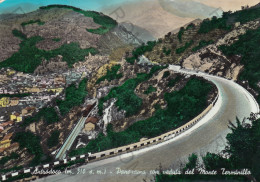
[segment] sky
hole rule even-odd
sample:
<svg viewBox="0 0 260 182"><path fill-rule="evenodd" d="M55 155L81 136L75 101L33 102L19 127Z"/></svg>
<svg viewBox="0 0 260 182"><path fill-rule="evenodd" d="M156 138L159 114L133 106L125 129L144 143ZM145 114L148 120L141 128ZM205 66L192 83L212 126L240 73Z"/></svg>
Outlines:
<svg viewBox="0 0 260 182"><path fill-rule="evenodd" d="M41 6L45 6L51 4L62 4L74 6L78 7L85 10L92 10L99 11L106 7L112 6L119 5L125 2L139 2L144 0L0 0L0 14L5 13L14 13L12 12L21 13L25 12L24 13L32 11L37 9Z"/></svg>

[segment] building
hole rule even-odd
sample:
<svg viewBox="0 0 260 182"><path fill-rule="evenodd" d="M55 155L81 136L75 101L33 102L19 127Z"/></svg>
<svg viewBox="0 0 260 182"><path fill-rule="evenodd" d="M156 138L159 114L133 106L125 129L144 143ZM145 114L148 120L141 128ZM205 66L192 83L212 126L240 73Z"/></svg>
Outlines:
<svg viewBox="0 0 260 182"><path fill-rule="evenodd" d="M98 118L93 117L89 117L86 121L86 122L84 130L87 131L94 131L96 127L96 123L98 122Z"/></svg>
<svg viewBox="0 0 260 182"><path fill-rule="evenodd" d="M49 91L47 92L60 93L63 91L63 88L51 88L47 90Z"/></svg>
<svg viewBox="0 0 260 182"><path fill-rule="evenodd" d="M83 111L83 117L87 117L91 110L92 110L96 103L95 103L91 105L87 105L85 109Z"/></svg>
<svg viewBox="0 0 260 182"><path fill-rule="evenodd" d="M0 99L0 107L7 107L9 104L9 98L8 97L4 97Z"/></svg>
<svg viewBox="0 0 260 182"><path fill-rule="evenodd" d="M66 81L65 77L61 76L57 76L59 77L54 78L54 84L65 84L66 82Z"/></svg>
<svg viewBox="0 0 260 182"><path fill-rule="evenodd" d="M14 112L14 113L10 115L10 120L12 121L21 122L22 120L22 115L16 112Z"/></svg>
<svg viewBox="0 0 260 182"><path fill-rule="evenodd" d="M17 72L13 70L7 70L7 75L10 76L15 74Z"/></svg>
<svg viewBox="0 0 260 182"><path fill-rule="evenodd" d="M30 93L37 93L41 92L40 88L36 87L31 87L33 88L25 88L26 91Z"/></svg>
<svg viewBox="0 0 260 182"><path fill-rule="evenodd" d="M13 121L10 121L2 123L0 125L0 130L2 128L4 131L8 126L12 126L14 122Z"/></svg>
<svg viewBox="0 0 260 182"><path fill-rule="evenodd" d="M10 139L13 135L13 133L10 133L6 134L4 138L3 137L2 141L5 140L10 140Z"/></svg>
<svg viewBox="0 0 260 182"><path fill-rule="evenodd" d="M0 149L5 149L9 147L10 147L11 143L10 137L11 138L13 134L14 133L9 133L7 134L6 134L4 138L0 141Z"/></svg>
<svg viewBox="0 0 260 182"><path fill-rule="evenodd" d="M13 106L17 106L19 103L19 98L15 97L10 100L10 104L8 105Z"/></svg>
<svg viewBox="0 0 260 182"><path fill-rule="evenodd" d="M36 127L35 123L31 123L29 126L29 130L34 133L36 133Z"/></svg>
<svg viewBox="0 0 260 182"><path fill-rule="evenodd" d="M26 116L30 115L31 116L34 112L36 109L35 107L25 107L27 108L22 109L22 116Z"/></svg>
<svg viewBox="0 0 260 182"><path fill-rule="evenodd" d="M9 147L5 149L6 152L11 153L17 151L19 148L19 143L15 142L16 143L12 143Z"/></svg>
<svg viewBox="0 0 260 182"><path fill-rule="evenodd" d="M11 144L11 141L7 140L3 141L4 140L0 141L0 149L4 149L8 148Z"/></svg>

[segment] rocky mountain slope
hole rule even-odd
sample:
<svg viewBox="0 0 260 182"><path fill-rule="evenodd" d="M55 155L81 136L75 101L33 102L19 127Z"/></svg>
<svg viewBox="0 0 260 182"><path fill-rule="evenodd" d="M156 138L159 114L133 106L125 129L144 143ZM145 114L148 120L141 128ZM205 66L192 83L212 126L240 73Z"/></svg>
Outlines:
<svg viewBox="0 0 260 182"><path fill-rule="evenodd" d="M205 47L201 49L195 53L186 58L182 61L182 65L184 68L198 70L212 74L225 77L229 79L237 80L239 73L243 70L243 66L240 62L241 57L238 55L236 55L228 58L217 48L224 45L229 46L233 43L238 40L239 36L245 34L249 30L254 30L260 27L260 21L253 21L242 25L237 24L237 27L230 32L225 35L222 38L218 39L216 43Z"/></svg>
<svg viewBox="0 0 260 182"><path fill-rule="evenodd" d="M37 42L36 46L38 49L49 50L54 50L65 44L77 43L81 49L84 49L92 47L102 52L108 53L112 50L122 46L131 44L136 46L141 44L142 42L131 33L121 26L119 26L115 23L110 29L114 30L101 33L90 31L95 29L99 30L103 26L94 21L93 18L84 15L84 12L80 12L69 8L65 8L53 7L55 8L41 9L24 15L6 16L1 19L0 32L0 54L1 52L0 61L3 61L10 57L19 50L19 45L22 41L13 35L11 30L17 29L27 36L27 38L38 36L42 37L43 40ZM100 14L96 16L105 17L105 15Z"/></svg>
<svg viewBox="0 0 260 182"><path fill-rule="evenodd" d="M234 12L225 12L222 18L217 18L207 19L200 22L194 22L183 27L177 32L169 32L163 39L159 39L159 42L149 51L144 54L149 60L161 63L179 64L183 67L189 69L199 70L225 77L230 79L237 80L239 75L243 68L243 64L240 63L241 57L240 55L227 56L223 54L220 47L229 46L236 42L240 36L245 34L248 30L255 30L259 28L259 21L260 17L258 5L250 8L246 8L242 10Z"/></svg>
<svg viewBox="0 0 260 182"><path fill-rule="evenodd" d="M15 118L13 127L2 131L1 139L4 139L4 134L14 133L12 137L12 144L18 143L20 147L13 150L8 149L1 152L0 166L8 171L16 170L15 166L26 167L43 163L53 161L56 153L68 136L71 130L86 111L90 104L98 104L90 113L91 131L87 122L67 155L73 156L89 152L96 152L140 141L144 138L150 138L176 128L192 119L204 110L216 95L216 88L210 83L200 78L178 74L168 69L168 64L180 64L183 68L198 70L241 81L248 87L252 87L257 95L260 91L258 73L259 46L260 8L256 7L232 13L227 11L222 18L207 19L201 22L196 21L180 29L178 33L170 32L164 38L142 44L143 39L137 37L125 26L119 24L109 17L97 12L90 12L67 6L58 7L54 5L25 15L6 17L1 20L0 28L1 78L8 80L17 79L20 83L19 88L28 83L27 78L39 88L32 87L31 97L40 94L47 94L53 96L46 104L37 108L35 112L25 116L19 123ZM2 96L4 102L11 96L7 94ZM11 116L19 114L8 111Z"/></svg>
<svg viewBox="0 0 260 182"><path fill-rule="evenodd" d="M216 88L211 84L200 78L181 75L167 69L167 65L159 65L148 61L148 64L130 64L126 60L133 49L138 46L137 50L144 45L141 39L137 38L125 25L117 24L113 19L97 12L84 11L73 7L55 5L41 8L34 12L24 15L7 17L1 20L1 54L1 78L5 79L1 85L1 90L7 90L11 94L2 94L1 98L8 104L0 108L4 120L1 124L8 122L9 118L13 120L11 126L1 132L0 139L4 141L6 136L12 135L8 142L17 148L1 147L0 160L1 172L16 170L16 166L23 167L33 166L55 160L55 155L66 139L75 125L83 115L90 104L97 103L97 107L90 112L90 119L95 122L94 128L88 130L88 122L85 123L80 134L70 150L66 155L76 155L83 152L97 152L97 146L106 140L112 141L106 145L102 145L102 150L138 141L142 138L156 136L184 124L196 116L206 108L216 95ZM19 102L15 107L9 106L8 102L15 92ZM46 102L34 104L39 100ZM182 103L179 107L175 107L178 103ZM156 41L147 43L153 45ZM26 95L21 94L25 89ZM187 106L193 105L195 109ZM21 118L18 122L17 117ZM141 129L146 127L150 129Z"/></svg>

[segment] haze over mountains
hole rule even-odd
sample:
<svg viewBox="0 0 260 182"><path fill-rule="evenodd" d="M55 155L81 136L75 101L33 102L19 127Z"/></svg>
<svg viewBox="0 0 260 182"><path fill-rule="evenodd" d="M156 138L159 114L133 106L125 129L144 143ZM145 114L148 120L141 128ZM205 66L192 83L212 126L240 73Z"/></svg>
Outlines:
<svg viewBox="0 0 260 182"><path fill-rule="evenodd" d="M149 1L139 1L137 6L137 2L131 3L124 3L120 6L118 5L107 8L103 8L101 11L115 19L119 22L130 22L151 32L154 37L158 38L162 37L169 32L179 28L192 21L196 19L203 19L214 16L220 17L223 11L221 10L227 11L231 10L233 11L241 9L241 6L249 5L250 6L257 4L258 0L254 0L244 1L241 0L237 1L233 0L219 1L221 2L215 0L211 1L201 0L153 0Z"/></svg>
<svg viewBox="0 0 260 182"><path fill-rule="evenodd" d="M250 6L257 4L259 0L250 0L246 1L242 0L214 0L210 1L206 0L140 0L133 0L129 1L123 0L115 0L111 1L97 0L93 1L87 0L68 1L52 0L42 1L22 0L15 1L11 0L0 0L0 14L5 13L23 13L32 11L43 5L54 4L63 4L70 5L84 9L100 11L110 16L118 21L119 23L124 22L132 23L142 29L149 31L152 34L144 38L152 40L163 36L167 33L176 29L198 18L202 19L213 16L221 16L222 10L225 11L231 10L233 11L241 9L241 6L249 5ZM141 32L136 26L133 31L141 35ZM115 13L116 10L118 14Z"/></svg>

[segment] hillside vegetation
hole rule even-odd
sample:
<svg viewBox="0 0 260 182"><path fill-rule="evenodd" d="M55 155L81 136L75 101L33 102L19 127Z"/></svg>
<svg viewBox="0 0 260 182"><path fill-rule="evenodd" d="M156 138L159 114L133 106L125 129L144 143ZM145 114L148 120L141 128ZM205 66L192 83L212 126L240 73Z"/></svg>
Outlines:
<svg viewBox="0 0 260 182"><path fill-rule="evenodd" d="M44 9L59 8L63 8L70 9L74 11L84 15L84 16L93 18L93 21L98 24L102 26L101 27L97 29L88 29L86 30L92 33L99 34L104 34L108 32L112 29L117 25L117 22L108 16L105 15L98 12L92 11L85 11L81 9L75 7L64 5L48 5L50 6L46 6L40 7L40 9Z"/></svg>
<svg viewBox="0 0 260 182"><path fill-rule="evenodd" d="M50 60L48 59L53 58L59 55L63 55L63 61L66 61L69 67L72 67L73 64L79 61L82 61L86 58L84 57L90 54L88 53L95 54L99 52L94 48L81 49L78 43L74 43L66 44L63 45L59 48L51 51L47 51L40 49L37 48L36 45L39 41L43 40L43 38L39 36L27 38L27 36L20 31L16 30L13 30L13 35L21 39L22 41L20 44L20 48L18 52L14 53L11 57L2 62L0 62L0 68L5 67L9 67L14 69L17 71L19 71L27 73L33 73L36 68L40 65L43 59Z"/></svg>
<svg viewBox="0 0 260 182"><path fill-rule="evenodd" d="M114 132L112 124L108 124L107 135L106 137L103 133L100 133L96 139L90 141L86 147L74 150L69 154L72 156L82 154L88 152L98 152L110 149L137 142L144 137L152 138L182 125L192 119L204 110L207 106L207 97L211 90L212 92L212 85L204 80L192 77L188 82L183 89L169 93L164 94L164 98L167 103L167 108L163 109L159 107L156 107L156 111L154 115L148 119L139 121L135 123L128 128L124 131L120 132ZM128 112L128 115L133 114L137 111L142 104L142 100L136 96L135 97L133 91L126 92L124 93L123 90L128 90L136 88L136 82L140 82L147 79L145 75L140 75L135 79L129 80L125 82L121 87L127 87L123 85L131 85L132 88L121 89L120 87L111 90L109 96L120 88L120 92L118 94L124 94L121 96L119 96L118 100L119 104L124 103L128 105L118 105ZM104 102L99 102L102 104ZM128 106L125 108L123 107Z"/></svg>
<svg viewBox="0 0 260 182"><path fill-rule="evenodd" d="M220 18L213 17L212 19L207 19L203 20L200 24L190 24L185 28L181 27L178 33L174 34L170 32L163 38L158 41L152 48L152 49L144 55L152 61L163 63L179 64L181 60L182 60L195 52L208 45L215 43L218 39L222 37L227 33L233 30L235 22L239 22L243 24L260 18L260 8L258 7L256 8L251 8L235 12L224 12L222 17Z"/></svg>
<svg viewBox="0 0 260 182"><path fill-rule="evenodd" d="M237 120L235 125L230 122L230 128L231 132L226 136L227 142L226 148L219 154L212 153L208 153L204 156L202 156L203 164L208 171L216 170L220 174L223 167L228 170L249 169L253 174L246 176L226 175L216 175L212 176L208 175L200 175L198 174L190 176L186 175L167 175L161 174L156 176L156 182L177 181L223 180L238 181L260 181L260 152L259 148L260 126L260 120L253 117L248 118L252 124L248 124L248 122ZM255 91L252 92L256 98L259 105L260 103L260 89L259 85L260 81L260 30L259 24L255 23L258 28L246 29L245 33L239 36L231 43L218 46L218 49L230 60L235 60L244 66L238 77L238 81L247 88L251 88ZM224 14L222 18L218 19L208 20L203 21L200 32L206 35L209 32L216 28L219 28L227 30L232 30L232 23L239 22L243 24L250 21L259 20L260 16L260 7L258 6L233 13L229 12ZM186 167L193 168L198 170L198 160L194 158L189 158L189 161L186 165ZM203 44L208 45L208 42L201 42L201 46ZM229 157L225 157L221 154L222 153ZM200 46L194 49L195 52Z"/></svg>
<svg viewBox="0 0 260 182"><path fill-rule="evenodd" d="M242 56L241 57L241 61L240 61L244 66L244 68L239 77L240 80L244 81L248 81L250 87L254 89L258 93L260 93L260 89L259 85L260 79L260 26L258 29L254 30L248 30L245 34L240 36L238 41L229 46L220 46L219 48L226 56L230 57L236 55ZM260 98L258 95L257 100L260 104Z"/></svg>
<svg viewBox="0 0 260 182"><path fill-rule="evenodd" d="M139 110L142 104L142 99L139 98L134 92L134 91L138 84L145 81L152 77L154 73L161 69L166 68L162 66L153 66L149 73L141 73L137 74L137 77L132 79L128 79L122 86L112 88L108 95L104 97L102 97L99 101L98 107L99 109L99 114L102 115L103 111L103 103L107 101L112 98L117 98L116 106L117 105L118 106L120 110L122 110L126 111L126 117L136 114Z"/></svg>
<svg viewBox="0 0 260 182"><path fill-rule="evenodd" d="M194 171L197 173L191 176L187 175L165 175L161 174L156 176L156 182L164 182L168 181L170 182L174 181L179 182L185 180L185 181L204 180L232 180L244 182L245 181L252 181L252 178L259 182L260 178L260 153L259 148L260 126L260 120L256 120L252 119L252 125L245 124L245 123L238 120L235 127L233 124L230 125L231 131L226 137L228 144L226 148L223 152L230 156L228 159L219 154L207 153L206 156L202 156L203 162L205 169L209 171L216 170L218 173L218 175L199 175L198 171ZM249 169L253 174L248 176L234 175L221 175L221 170L223 167L227 170ZM193 169L198 170L198 162L196 154L192 154L193 157L190 157L188 162L183 170L189 169Z"/></svg>

